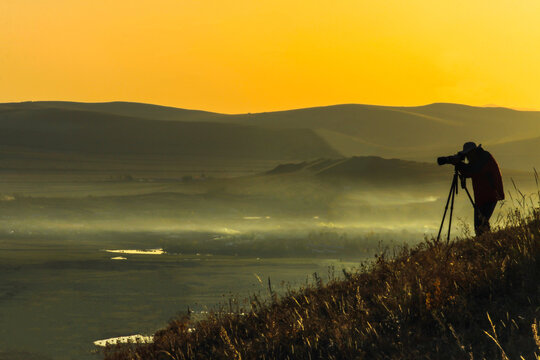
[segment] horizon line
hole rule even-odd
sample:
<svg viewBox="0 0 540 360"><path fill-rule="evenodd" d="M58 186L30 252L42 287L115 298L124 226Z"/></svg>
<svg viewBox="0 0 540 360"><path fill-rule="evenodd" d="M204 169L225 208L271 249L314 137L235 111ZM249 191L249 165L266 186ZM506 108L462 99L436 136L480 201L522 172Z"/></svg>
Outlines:
<svg viewBox="0 0 540 360"><path fill-rule="evenodd" d="M538 112L540 109L525 107L504 106L495 104L477 105L439 101L432 102L419 105L388 105L378 104L356 103L337 103L322 105L317 105L260 111L236 112L231 113L227 112L220 112L209 110L198 109L186 107L181 107L173 105L167 105L141 101L114 100L104 101L85 101L63 100L25 100L23 101L14 101L0 102L0 105L31 103L68 103L91 104L110 104L115 103L138 104L182 110L191 111L197 111L225 115L239 115L258 114L280 112L290 111L332 107L352 105L374 107L401 108L413 108L424 107L432 105L455 105L476 108L496 108L527 112Z"/></svg>

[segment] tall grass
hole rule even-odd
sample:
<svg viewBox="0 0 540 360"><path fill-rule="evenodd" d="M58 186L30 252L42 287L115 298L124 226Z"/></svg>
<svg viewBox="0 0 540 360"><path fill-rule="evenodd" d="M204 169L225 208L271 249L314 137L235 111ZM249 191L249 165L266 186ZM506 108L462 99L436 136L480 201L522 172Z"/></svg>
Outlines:
<svg viewBox="0 0 540 360"><path fill-rule="evenodd" d="M449 243L428 239L412 248L405 247L392 257L383 252L372 262L361 266L356 272L343 272L343 276L330 278L325 284L318 275L314 283L279 297L268 283L270 296L264 300L257 296L252 296L247 307L231 306L231 311L213 311L204 320L194 321L188 316L171 321L167 328L156 333L154 344L134 344L106 348L104 357L108 360L145 359L443 359L540 359L540 214L538 208L528 211L523 208L511 212L499 229L476 238L462 237Z"/></svg>

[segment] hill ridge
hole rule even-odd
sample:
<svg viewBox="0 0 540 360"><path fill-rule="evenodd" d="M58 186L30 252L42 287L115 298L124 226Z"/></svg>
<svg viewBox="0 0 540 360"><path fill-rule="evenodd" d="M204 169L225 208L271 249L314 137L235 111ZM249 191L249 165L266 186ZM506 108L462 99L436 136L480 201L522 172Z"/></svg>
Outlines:
<svg viewBox="0 0 540 360"><path fill-rule="evenodd" d="M102 105L131 105L135 106L139 105L144 106L161 109L176 110L181 110L191 112L197 112L216 115L226 115L230 116L247 115L252 115L276 113L301 110L320 109L345 107L352 106L377 108L392 109L418 109L443 106L449 106L473 109L483 109L506 110L514 112L527 112L538 113L540 110L520 110L502 106L477 106L458 103L444 102L436 102L419 105L410 105L406 106L400 105L385 105L357 103L342 103L294 108L282 110L273 110L256 112L240 113L225 113L199 109L194 109L165 105L142 102L117 100L111 101L72 101L50 100L35 100L30 101L10 102L0 103L0 106L7 105L13 105L17 106L26 105L45 105L48 107L62 107L59 105L75 106L79 105L83 106Z"/></svg>

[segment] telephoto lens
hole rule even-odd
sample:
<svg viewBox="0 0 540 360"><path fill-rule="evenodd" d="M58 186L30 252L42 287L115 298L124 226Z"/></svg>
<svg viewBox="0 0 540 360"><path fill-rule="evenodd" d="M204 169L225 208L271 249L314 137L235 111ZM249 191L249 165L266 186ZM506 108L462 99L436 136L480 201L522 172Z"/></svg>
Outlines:
<svg viewBox="0 0 540 360"><path fill-rule="evenodd" d="M457 153L457 154L449 156L438 157L437 160L438 165L442 165L449 164L456 165L456 164L464 159L464 156L461 154Z"/></svg>
<svg viewBox="0 0 540 360"><path fill-rule="evenodd" d="M437 158L437 162L439 166L447 164L450 162L449 159L449 157L445 156L441 157L439 157Z"/></svg>

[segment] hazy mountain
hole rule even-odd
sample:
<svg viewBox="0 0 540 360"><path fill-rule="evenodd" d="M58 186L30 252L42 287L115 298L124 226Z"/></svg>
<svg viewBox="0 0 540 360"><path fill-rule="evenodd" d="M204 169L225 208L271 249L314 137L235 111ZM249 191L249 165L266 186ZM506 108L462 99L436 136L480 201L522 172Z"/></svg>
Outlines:
<svg viewBox="0 0 540 360"><path fill-rule="evenodd" d="M439 155L449 154L459 150L463 142L472 140L488 146L505 142L525 139L540 136L540 112L523 112L502 108L481 108L452 104L433 104L419 107L393 107L358 105L342 105L249 115L244 116L242 123L256 124L270 128L309 128L315 130L333 147L344 155L373 155L430 161Z"/></svg>
<svg viewBox="0 0 540 360"><path fill-rule="evenodd" d="M126 132L126 136L135 136L140 146L127 146L126 139L120 139L104 134L105 138L96 143L108 151L133 151L168 152L210 156L236 156L266 159L311 159L318 156L331 157L369 155L429 162L434 162L437 156L454 154L466 140L482 143L486 149L491 151L503 167L525 169L530 169L534 166L540 167L540 152L531 151L540 137L540 112L511 110L506 108L482 107L440 103L415 107L393 107L350 104L262 113L229 115L145 104L121 102L100 103L46 102L0 104L2 114L15 112L19 118L36 117L42 112L48 116L49 121L41 125L49 126L77 110L94 113L95 122L107 122L107 115L126 116L132 118L123 124L133 129ZM181 123L182 130L172 130L173 124L155 124L161 130L141 131L144 127L134 118ZM87 142L86 150L91 149L95 141L81 140L74 141L81 147ZM107 148L106 143L118 142L119 146ZM52 121L52 111L57 111L58 120ZM75 125L64 122L60 126L69 126L72 132ZM173 145L176 139L187 146ZM145 135L152 136L155 142L145 139ZM102 126L99 131L114 131ZM205 139L202 143L196 142L198 138ZM53 146L52 138L47 146ZM35 131L27 127L25 131ZM292 139L298 136L298 141Z"/></svg>
<svg viewBox="0 0 540 360"><path fill-rule="evenodd" d="M130 155L142 158L149 155L157 155L164 157L184 156L267 160L272 159L294 159L298 160L310 158L340 156L310 129L266 129L248 125L201 122L159 121L94 112L69 110L53 108L39 109L8 109L0 110L0 147L7 149L29 149L43 151L53 151L62 153L87 154Z"/></svg>
<svg viewBox="0 0 540 360"><path fill-rule="evenodd" d="M5 109L21 110L26 109L45 109L52 108L70 110L79 110L106 113L110 114L149 119L155 120L178 121L209 121L215 118L223 118L222 114L203 111L182 109L178 108L143 103L125 102L82 103L78 102L49 101L39 101L35 102L29 102L0 104L0 110Z"/></svg>
<svg viewBox="0 0 540 360"><path fill-rule="evenodd" d="M540 162L537 161L539 157L540 149L540 137L535 138L509 142L495 145L491 147L491 151L497 154L497 158L500 163L505 165L507 168L518 169L522 169L531 170L534 166L538 171L540 168Z"/></svg>

